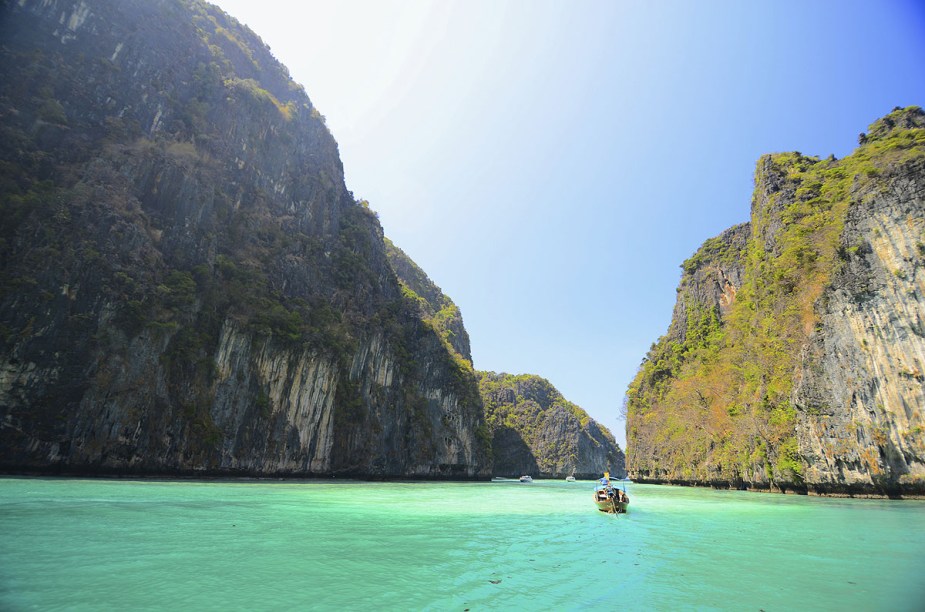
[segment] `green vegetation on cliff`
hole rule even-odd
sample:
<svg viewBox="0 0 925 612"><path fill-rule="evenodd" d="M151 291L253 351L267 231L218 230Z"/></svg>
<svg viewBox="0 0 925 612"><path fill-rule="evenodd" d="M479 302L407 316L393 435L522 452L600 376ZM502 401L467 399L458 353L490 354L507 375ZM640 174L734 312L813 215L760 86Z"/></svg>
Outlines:
<svg viewBox="0 0 925 612"><path fill-rule="evenodd" d="M551 477L563 477L569 475L593 478L608 470L617 475L624 474L624 458L622 452L609 431L597 423L581 408L568 400L547 380L535 375L479 372L479 389L485 408L486 420L493 442L495 475L516 476L527 474Z"/></svg>
<svg viewBox="0 0 925 612"><path fill-rule="evenodd" d="M649 479L738 484L746 483L803 488L805 465L796 440L796 410L791 401L802 350L819 322L818 307L835 273L862 244L841 243L848 206L859 205L877 196L881 178L925 158L925 114L917 107L897 109L872 125L853 154L841 160L810 157L797 153L766 155L758 163L749 236L744 252L728 249L720 239L709 239L682 267L684 272L679 289L679 305L683 303L683 329L677 329L678 309L671 330L650 349L627 393L629 467L631 475ZM690 294L700 275L737 267L743 280L727 310L695 299Z"/></svg>
<svg viewBox="0 0 925 612"><path fill-rule="evenodd" d="M419 314L421 321L437 334L455 362L459 389L467 388L462 382L477 378L479 401L484 407L485 421L477 433L485 447L490 446L493 459L493 474L512 476L527 474L550 477L563 477L567 475L595 477L607 469L618 475L624 473L624 458L611 433L591 419L585 411L565 398L545 379L532 375L512 375L473 371L468 337L458 308L410 257L386 238L388 261L400 284L405 304Z"/></svg>
<svg viewBox="0 0 925 612"><path fill-rule="evenodd" d="M6 377L0 396L0 465L65 470L393 475L487 477L487 443L477 386L467 353L448 341L453 314L448 306L424 313L392 274L377 216L347 190L336 143L306 94L254 33L211 4L196 0L59 0L49 3L0 3L0 108L0 215L0 362Z"/></svg>
<svg viewBox="0 0 925 612"><path fill-rule="evenodd" d="M452 300L447 296L440 289L415 262L389 240L385 238L386 252L390 265L395 272L401 285L403 297L420 315L423 321L432 327L446 345L448 351L455 356L461 367L472 371L472 363L469 336L463 324L461 312Z"/></svg>

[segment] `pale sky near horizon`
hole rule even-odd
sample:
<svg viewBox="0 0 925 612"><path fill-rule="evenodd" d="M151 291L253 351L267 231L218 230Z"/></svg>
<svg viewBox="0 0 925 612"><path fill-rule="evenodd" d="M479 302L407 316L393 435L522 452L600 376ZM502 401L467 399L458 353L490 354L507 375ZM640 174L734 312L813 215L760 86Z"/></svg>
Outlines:
<svg viewBox="0 0 925 612"><path fill-rule="evenodd" d="M539 374L612 431L625 449L624 424L619 414L624 395L650 345L668 330L683 263L705 240L749 218L755 163L763 153L794 150L820 156L849 154L869 124L898 106L925 104L925 1L704 1L352 0L217 0L220 7L256 32L308 93L339 144L348 189L379 213L384 230L460 308L471 340L474 366L481 370Z"/></svg>

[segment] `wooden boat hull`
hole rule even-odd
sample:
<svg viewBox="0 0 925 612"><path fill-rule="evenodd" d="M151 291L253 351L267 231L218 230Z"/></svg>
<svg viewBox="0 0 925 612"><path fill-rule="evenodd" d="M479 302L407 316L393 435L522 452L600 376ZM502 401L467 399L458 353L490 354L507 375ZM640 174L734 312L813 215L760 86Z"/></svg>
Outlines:
<svg viewBox="0 0 925 612"><path fill-rule="evenodd" d="M628 497L624 495L624 501L618 501L615 499L606 497L606 495L601 496L598 492L594 492L594 502L598 510L602 512L619 514L620 513L626 513L629 502Z"/></svg>

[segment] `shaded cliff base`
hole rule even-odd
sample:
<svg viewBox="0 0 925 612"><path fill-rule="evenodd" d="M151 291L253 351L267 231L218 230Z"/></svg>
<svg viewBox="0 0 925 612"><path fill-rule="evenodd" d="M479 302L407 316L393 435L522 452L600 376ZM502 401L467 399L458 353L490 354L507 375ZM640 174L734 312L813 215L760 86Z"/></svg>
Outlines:
<svg viewBox="0 0 925 612"><path fill-rule="evenodd" d="M650 478L630 474L633 483L708 488L723 490L737 490L754 492L805 495L823 497L889 499L925 499L925 487L912 486L878 487L871 485L810 485L778 484L772 483L719 480L715 481Z"/></svg>

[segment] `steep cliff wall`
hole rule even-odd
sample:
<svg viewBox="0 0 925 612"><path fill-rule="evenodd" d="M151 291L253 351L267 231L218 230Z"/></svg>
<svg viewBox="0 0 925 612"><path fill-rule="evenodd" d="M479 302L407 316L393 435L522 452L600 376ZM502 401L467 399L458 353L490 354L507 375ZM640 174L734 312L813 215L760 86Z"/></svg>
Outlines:
<svg viewBox="0 0 925 612"><path fill-rule="evenodd" d="M717 440L724 436L728 427L724 417L715 413L718 405L723 411L729 399L727 372L718 367L707 376L700 369L703 364L715 364L724 341L729 317L745 275L745 252L752 230L749 223L736 226L705 242L696 253L682 264L683 274L677 292L677 298L668 332L650 349L629 389L627 400L627 468L632 478L641 481L701 482L727 478L725 474L711 472L711 465L698 465L708 449L715 448Z"/></svg>
<svg viewBox="0 0 925 612"><path fill-rule="evenodd" d="M378 219L346 190L336 144L317 109L257 36L212 6L196 0L22 1L0 5L0 214L0 469L153 473L348 474L352 475L481 478L491 474L481 408L472 371L463 367L402 289L390 267Z"/></svg>
<svg viewBox="0 0 925 612"><path fill-rule="evenodd" d="M487 428L480 430L480 435L491 441L493 461L492 474L500 476L519 476L524 474L560 478L571 475L595 479L608 470L617 475L625 474L624 455L610 432L592 419L580 408L567 400L546 380L534 375L512 375L473 371L468 337L458 308L406 254L386 239L388 258L399 279L407 299L417 304L422 319L438 333L463 369L469 369L478 380L478 389L485 412Z"/></svg>
<svg viewBox="0 0 925 612"><path fill-rule="evenodd" d="M487 422L491 432L495 475L513 477L525 474L549 478L563 478L571 474L581 478L598 478L605 470L622 479L625 474L625 457L610 432L592 419L580 408L567 400L545 379L532 375L515 375L479 372L479 387L485 406Z"/></svg>
<svg viewBox="0 0 925 612"><path fill-rule="evenodd" d="M923 491L925 478L925 268L925 154L903 163L884 165L873 182L856 185L853 196L857 204L848 209L839 248L842 259L823 298L816 305L817 322L801 354L794 391L799 451L806 464L806 480L821 491L844 492L874 488L885 492ZM877 126L866 141L873 144ZM918 127L925 127L925 120L919 120Z"/></svg>
<svg viewBox="0 0 925 612"><path fill-rule="evenodd" d="M707 242L685 265L671 328L648 354L628 392L628 470L635 479L842 494L909 495L925 494L925 375L924 297L925 279L925 114L917 107L898 109L872 125L855 152L844 160L811 158L797 153L769 155L759 160L750 222Z"/></svg>
<svg viewBox="0 0 925 612"><path fill-rule="evenodd" d="M422 319L430 323L447 344L448 348L471 366L472 362L469 336L464 326L461 314L458 308L411 258L386 238L387 255L390 264L402 285L403 293L418 306Z"/></svg>

